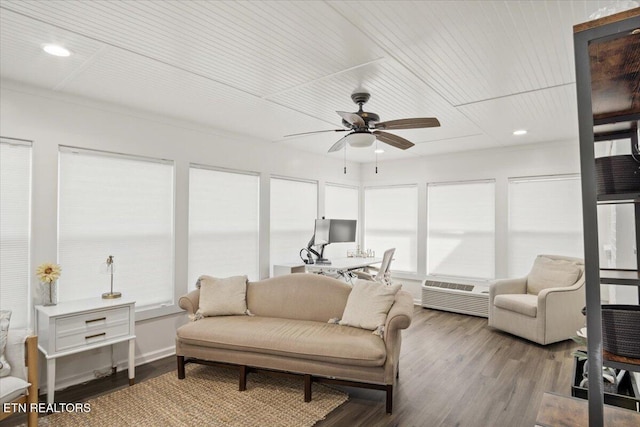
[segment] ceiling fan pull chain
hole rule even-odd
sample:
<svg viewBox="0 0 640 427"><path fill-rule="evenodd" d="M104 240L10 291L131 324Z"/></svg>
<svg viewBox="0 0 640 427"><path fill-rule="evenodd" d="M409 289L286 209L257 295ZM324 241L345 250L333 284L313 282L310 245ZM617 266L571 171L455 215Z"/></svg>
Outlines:
<svg viewBox="0 0 640 427"><path fill-rule="evenodd" d="M345 144L344 147L344 174L348 173L347 172L346 163L346 156L347 144Z"/></svg>
<svg viewBox="0 0 640 427"><path fill-rule="evenodd" d="M376 138L376 147L374 152L375 154L375 174L379 173L378 172L378 141Z"/></svg>

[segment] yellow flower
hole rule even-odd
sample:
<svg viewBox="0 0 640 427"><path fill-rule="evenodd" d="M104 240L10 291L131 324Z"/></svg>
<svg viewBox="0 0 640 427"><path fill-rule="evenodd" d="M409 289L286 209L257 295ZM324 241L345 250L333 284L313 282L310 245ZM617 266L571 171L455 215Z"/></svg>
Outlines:
<svg viewBox="0 0 640 427"><path fill-rule="evenodd" d="M59 265L51 263L44 263L38 266L36 270L36 274L42 283L43 282L52 283L58 279L61 273L61 268Z"/></svg>

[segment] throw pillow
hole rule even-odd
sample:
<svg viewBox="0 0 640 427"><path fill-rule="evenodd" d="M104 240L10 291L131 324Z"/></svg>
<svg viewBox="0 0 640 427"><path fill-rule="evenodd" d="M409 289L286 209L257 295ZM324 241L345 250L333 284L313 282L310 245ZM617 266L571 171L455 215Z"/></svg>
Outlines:
<svg viewBox="0 0 640 427"><path fill-rule="evenodd" d="M348 298L342 318L339 322L340 325L356 327L373 331L381 336L387 315L395 299L395 296L402 286L400 284L389 286L377 282L364 280L357 280L354 284Z"/></svg>
<svg viewBox="0 0 640 427"><path fill-rule="evenodd" d="M200 284L200 289L199 308L196 314L204 317L211 316L234 315L243 315L247 313L246 296L246 292L247 276L236 276L225 278L216 278L208 276L201 276L199 280Z"/></svg>
<svg viewBox="0 0 640 427"><path fill-rule="evenodd" d="M573 262L566 260L556 260L542 256L538 256L534 262L532 269L527 278L527 293L537 295L544 289L556 287L565 287L573 285L577 281L580 274L580 268Z"/></svg>
<svg viewBox="0 0 640 427"><path fill-rule="evenodd" d="M12 312L7 310L0 310L0 377L4 377L9 375L11 368L5 356L5 348L6 348L10 319Z"/></svg>

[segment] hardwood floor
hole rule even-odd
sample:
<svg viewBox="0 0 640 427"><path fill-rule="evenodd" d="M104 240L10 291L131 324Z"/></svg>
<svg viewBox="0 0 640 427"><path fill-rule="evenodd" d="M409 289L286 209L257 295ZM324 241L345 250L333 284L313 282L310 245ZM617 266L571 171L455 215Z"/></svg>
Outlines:
<svg viewBox="0 0 640 427"><path fill-rule="evenodd" d="M394 392L394 411L392 415L385 414L385 395L380 391L342 387L350 396L349 400L316 425L320 427L334 426L338 427L351 426L482 427L491 426L502 427L533 426L544 392L549 391L570 396L573 360L569 353L577 346L571 341L543 346L488 328L486 319L416 307L412 325L404 332L400 365L400 376ZM113 376L70 388L56 393L56 402L78 402L128 386L127 372L120 372ZM136 383L176 369L175 357L170 357L136 368ZM20 415L8 418L0 424L9 427L25 421L26 417ZM304 398L302 377L300 383L300 399Z"/></svg>

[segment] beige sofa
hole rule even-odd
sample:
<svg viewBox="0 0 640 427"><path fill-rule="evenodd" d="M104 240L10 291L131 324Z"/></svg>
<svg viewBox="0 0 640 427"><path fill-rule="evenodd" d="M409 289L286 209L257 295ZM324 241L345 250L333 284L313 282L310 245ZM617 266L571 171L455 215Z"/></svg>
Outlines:
<svg viewBox="0 0 640 427"><path fill-rule="evenodd" d="M311 382L335 383L386 391L386 411L391 414L394 381L397 376L401 342L401 330L410 326L413 310L413 300L407 292L399 291L386 319L384 338L373 334L370 330L328 323L330 319L341 318L352 288L343 282L329 277L311 274L293 274L247 283L246 295L247 306L252 315L244 315L207 317L184 325L177 330L176 349L179 379L185 378L185 362L203 363L220 362L237 366L240 372L239 389L245 391L247 371L257 369L274 370L303 375L305 401L311 401ZM195 290L179 299L179 306L192 315L198 310L200 290Z"/></svg>

